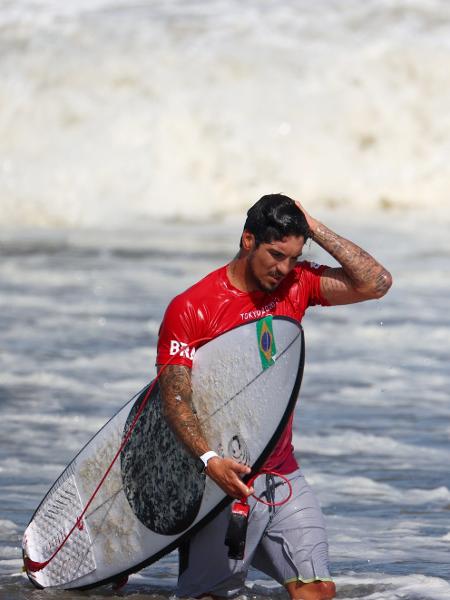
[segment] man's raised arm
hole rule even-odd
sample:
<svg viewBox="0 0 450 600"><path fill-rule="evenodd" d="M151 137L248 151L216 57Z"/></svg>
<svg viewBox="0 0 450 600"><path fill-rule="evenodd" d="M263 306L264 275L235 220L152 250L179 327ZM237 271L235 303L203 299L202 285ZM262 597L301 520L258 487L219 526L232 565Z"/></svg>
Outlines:
<svg viewBox="0 0 450 600"><path fill-rule="evenodd" d="M371 299L378 299L385 295L393 283L391 275L374 257L354 243L338 235L323 224L309 215L298 201L297 206L304 214L309 226L312 239L340 263L342 267L325 269L321 277L321 291L326 300L332 305L353 303Z"/></svg>

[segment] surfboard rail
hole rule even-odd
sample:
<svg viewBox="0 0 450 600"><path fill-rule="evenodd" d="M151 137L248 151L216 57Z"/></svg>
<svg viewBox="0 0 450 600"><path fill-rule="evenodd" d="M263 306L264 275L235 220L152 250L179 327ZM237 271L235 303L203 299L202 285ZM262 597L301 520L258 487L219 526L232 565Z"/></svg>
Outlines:
<svg viewBox="0 0 450 600"><path fill-rule="evenodd" d="M145 523L146 517L135 508L145 504L145 498L135 502L133 478L148 474L148 460L140 459L142 472L136 472L131 478L127 475L131 465L136 465L136 458L148 456L142 449L142 441L148 438L148 432L143 425L139 434L137 427L136 438L122 453L120 463L112 478L116 483L116 490L109 484L110 499L104 494L92 512L86 515L83 527L78 530L76 543L83 549L73 563L83 568L72 581L46 584L48 579L27 571L30 580L37 588L52 587L86 590L115 581L149 566L179 546L212 519L231 502L231 498L223 496L217 500L217 487L209 479L191 524L179 531L158 533L156 518ZM269 404L283 403L277 425L271 428L261 452L250 460L251 472L246 481L263 466L284 429L294 409L301 384L305 357L305 345L303 329L299 323L287 317L273 317L241 324L204 345L197 351L193 367L193 392L197 384L198 399L214 390L225 388L234 390L228 397L219 400L223 405L213 407L206 417L211 424L215 418L218 423L229 407L235 407L237 402L242 402L244 416L251 417L252 393L267 395L265 387L272 377L274 385L287 386L283 379L289 378L288 389L283 398L266 398ZM87 477L94 477L99 468L91 458L98 455L103 447L99 442L112 436L116 445L120 443L126 426L149 387L150 383L124 405L80 451L50 489L34 513L24 536L24 556L32 551L27 536L56 493L79 495L72 513L77 513L86 501L88 489L84 489ZM139 535L148 532L149 537L164 536L164 545L124 568L120 565L114 573L106 572L104 578L99 574L94 580L88 581L99 568L99 558L88 551L102 540L104 524L96 522L95 510L98 516L109 501L112 508L108 508L109 514L116 510L114 504L119 496L123 505L134 517ZM183 450L183 469L196 469L196 461ZM148 406L154 412L157 405L158 390L156 385ZM244 371L247 367L244 380L231 381L235 373ZM204 507L204 497L209 495L214 496L211 506ZM157 432L162 429L159 417L154 421ZM253 350L245 353L241 350L247 345L252 345ZM210 380L221 377L223 381L212 385ZM252 344L256 338L257 356ZM141 419L143 424L148 422L148 415ZM168 482L170 490L176 477ZM110 514L104 520L113 522ZM217 422L211 429L213 433L218 426ZM167 443L169 432L162 442ZM127 476L131 482L127 488ZM287 373L288 368L296 372ZM117 476L121 478L119 488ZM264 409L259 403L258 410Z"/></svg>

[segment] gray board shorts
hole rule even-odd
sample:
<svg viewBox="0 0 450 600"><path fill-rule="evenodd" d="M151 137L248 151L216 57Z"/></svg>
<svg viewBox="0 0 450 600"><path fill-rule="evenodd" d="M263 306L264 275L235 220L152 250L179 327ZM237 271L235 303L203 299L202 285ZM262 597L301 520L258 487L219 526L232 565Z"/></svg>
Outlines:
<svg viewBox="0 0 450 600"><path fill-rule="evenodd" d="M329 569L328 546L324 520L318 501L299 469L288 475L293 491L292 497L283 505L276 507L269 507L249 497L250 510L244 560L228 559L228 547L223 543L230 518L231 505L187 541L180 549L180 569L177 591L178 597L195 597L208 593L222 597L236 596L244 586L249 566L254 567L283 585L295 581L307 583L314 581L331 581ZM262 474L254 482L255 495L265 500L279 502L289 495L289 486L278 477Z"/></svg>

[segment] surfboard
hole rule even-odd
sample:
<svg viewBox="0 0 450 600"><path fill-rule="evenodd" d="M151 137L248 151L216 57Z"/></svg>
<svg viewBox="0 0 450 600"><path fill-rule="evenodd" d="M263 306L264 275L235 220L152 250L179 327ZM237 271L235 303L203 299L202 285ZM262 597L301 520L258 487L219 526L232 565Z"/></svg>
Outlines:
<svg viewBox="0 0 450 600"><path fill-rule="evenodd" d="M198 460L189 455L175 437L162 415L159 391L157 383L148 385L129 401L84 447L55 482L36 510L24 534L23 549L25 570L32 583L39 588L86 589L113 581L153 563L175 548L222 510L232 500L198 468ZM210 447L222 456L229 456L252 467L254 473L261 467L278 440L294 408L302 378L304 359L304 339L302 327L290 318L269 316L234 328L203 345L195 353L192 369L193 404Z"/></svg>

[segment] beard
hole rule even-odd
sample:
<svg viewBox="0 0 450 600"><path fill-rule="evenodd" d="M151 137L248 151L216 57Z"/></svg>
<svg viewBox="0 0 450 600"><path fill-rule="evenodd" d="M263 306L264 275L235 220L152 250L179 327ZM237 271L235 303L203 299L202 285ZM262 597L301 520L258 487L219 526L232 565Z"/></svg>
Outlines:
<svg viewBox="0 0 450 600"><path fill-rule="evenodd" d="M248 264L247 275L251 280L253 284L258 290L266 293L270 293L276 290L281 282L285 278L279 276L278 272L269 272L266 276L272 277L277 280L275 282L271 283L264 281L256 274L253 263L253 257L249 257Z"/></svg>
<svg viewBox="0 0 450 600"><path fill-rule="evenodd" d="M265 283L261 280L260 279L256 279L256 283L258 287L259 290L265 292L270 293L276 290L278 287L281 280L274 283L273 284Z"/></svg>

